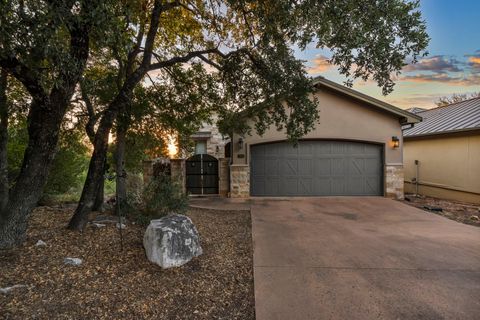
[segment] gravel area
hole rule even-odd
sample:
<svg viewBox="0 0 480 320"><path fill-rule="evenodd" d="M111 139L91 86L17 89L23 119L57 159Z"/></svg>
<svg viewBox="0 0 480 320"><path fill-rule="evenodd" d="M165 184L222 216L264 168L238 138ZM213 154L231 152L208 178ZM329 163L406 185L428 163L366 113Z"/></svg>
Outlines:
<svg viewBox="0 0 480 320"><path fill-rule="evenodd" d="M191 208L188 213L199 231L204 254L182 267L164 270L148 262L145 256L142 241L145 227L128 223L124 233L124 251L120 252L118 229L112 223L100 228L90 224L82 234L64 229L74 208L50 207L39 207L32 213L27 240L21 248L0 251L0 288L19 285L7 293L0 293L0 319L254 319L254 305L251 226L249 211L215 211ZM64 264L65 257L82 258L82 264L78 266ZM39 239L47 245L36 245Z"/></svg>
<svg viewBox="0 0 480 320"><path fill-rule="evenodd" d="M415 195L407 194L403 202L407 204L424 210L433 213L438 214L453 220L463 223L478 226L480 226L480 205L436 198L425 196L420 196L416 197Z"/></svg>

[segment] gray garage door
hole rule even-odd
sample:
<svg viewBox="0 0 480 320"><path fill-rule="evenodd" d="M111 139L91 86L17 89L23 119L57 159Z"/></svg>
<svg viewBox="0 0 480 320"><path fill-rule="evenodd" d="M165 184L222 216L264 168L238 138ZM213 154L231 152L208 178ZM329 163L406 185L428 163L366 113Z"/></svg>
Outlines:
<svg viewBox="0 0 480 320"><path fill-rule="evenodd" d="M251 146L251 195L256 196L319 196L342 195L383 195L383 147L378 145L363 143L339 141L300 141L297 147L287 142L257 145Z"/></svg>

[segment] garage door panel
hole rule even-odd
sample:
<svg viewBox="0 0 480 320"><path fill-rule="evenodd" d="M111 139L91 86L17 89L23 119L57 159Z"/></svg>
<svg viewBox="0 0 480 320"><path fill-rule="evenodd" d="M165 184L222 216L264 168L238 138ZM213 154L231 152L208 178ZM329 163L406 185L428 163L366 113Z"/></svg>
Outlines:
<svg viewBox="0 0 480 320"><path fill-rule="evenodd" d="M331 183L331 179L329 178L316 178L315 177L313 186L314 188L314 192L312 195L326 196L331 195L331 188L332 190Z"/></svg>
<svg viewBox="0 0 480 320"><path fill-rule="evenodd" d="M257 177L259 176L263 176L266 174L265 167L265 160L261 158L256 158L256 160L251 162L251 173L252 175Z"/></svg>
<svg viewBox="0 0 480 320"><path fill-rule="evenodd" d="M340 141L300 141L297 148L288 142L267 144L251 147L251 189L252 195L269 196L297 196L316 195L320 196L337 195L382 195L383 191L383 146L363 143Z"/></svg>
<svg viewBox="0 0 480 320"><path fill-rule="evenodd" d="M302 177L306 176L308 177L313 175L314 173L313 166L314 160L312 159L299 159L298 164L298 175Z"/></svg>
<svg viewBox="0 0 480 320"><path fill-rule="evenodd" d="M316 158L314 162L314 171L316 176L325 176L329 177L332 173L331 165L332 159L324 158Z"/></svg>
<svg viewBox="0 0 480 320"><path fill-rule="evenodd" d="M346 171L346 159L345 159L337 156L333 158L331 162L331 174L334 176L341 176L345 175Z"/></svg>
<svg viewBox="0 0 480 320"><path fill-rule="evenodd" d="M298 178L283 178L282 180L281 178L281 183L279 183L278 190L281 195L287 195L287 196L299 194L298 189Z"/></svg>
<svg viewBox="0 0 480 320"><path fill-rule="evenodd" d="M366 193L365 188L365 182L366 178L362 177L350 177L347 186L347 192L352 195L362 195Z"/></svg>
<svg viewBox="0 0 480 320"><path fill-rule="evenodd" d="M283 158L282 161L279 161L279 172L284 176L297 176L298 174L298 159L294 159L289 157L287 158Z"/></svg>
<svg viewBox="0 0 480 320"><path fill-rule="evenodd" d="M357 158L351 158L347 160L348 164L348 174L351 176L363 176L365 173L365 159Z"/></svg>

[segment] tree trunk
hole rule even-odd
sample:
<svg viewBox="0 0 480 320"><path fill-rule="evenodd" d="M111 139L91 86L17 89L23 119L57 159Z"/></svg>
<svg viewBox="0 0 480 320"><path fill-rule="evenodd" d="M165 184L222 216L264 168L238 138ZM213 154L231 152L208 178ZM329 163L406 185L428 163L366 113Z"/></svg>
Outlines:
<svg viewBox="0 0 480 320"><path fill-rule="evenodd" d="M9 188L8 175L7 149L8 137L8 111L7 98L6 94L8 82L8 75L5 69L1 69L0 74L0 212L4 209L8 201Z"/></svg>
<svg viewBox="0 0 480 320"><path fill-rule="evenodd" d="M121 120L123 119L118 119L117 122L116 147L115 157L116 175L116 204L117 214L123 208L126 201L127 196L126 189L126 182L125 159L125 152L126 124Z"/></svg>
<svg viewBox="0 0 480 320"><path fill-rule="evenodd" d="M105 181L103 177L99 182L98 190L95 198L94 205L93 203L92 211L99 211L103 212L104 196L104 185L105 185L104 181Z"/></svg>
<svg viewBox="0 0 480 320"><path fill-rule="evenodd" d="M25 152L21 170L15 185L10 193L9 200L4 209L0 211L0 248L8 248L19 244L23 242L26 232L28 216L36 205L42 194L44 186L47 180L49 170L53 161L59 136L60 127L68 104L69 99L65 101L53 100L47 104L34 100L30 108L28 129L29 137L29 141ZM64 108L58 107L63 102Z"/></svg>
<svg viewBox="0 0 480 320"><path fill-rule="evenodd" d="M77 208L68 225L68 228L74 230L82 231L88 220L88 215L92 210L101 182L104 178L104 166L106 159L108 148L108 137L114 121L121 106L126 104L126 99L129 99L124 95L119 95L111 104L107 109L102 117L98 128L95 135L94 146L94 150L91 158L86 180L83 188L81 197Z"/></svg>

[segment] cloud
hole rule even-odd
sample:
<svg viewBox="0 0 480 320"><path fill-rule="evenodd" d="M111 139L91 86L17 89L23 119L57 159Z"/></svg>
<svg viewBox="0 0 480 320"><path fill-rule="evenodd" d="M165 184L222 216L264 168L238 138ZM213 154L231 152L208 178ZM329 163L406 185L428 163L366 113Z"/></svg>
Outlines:
<svg viewBox="0 0 480 320"><path fill-rule="evenodd" d="M472 55L466 55L466 56L468 59L468 65L473 73L480 73L480 50L478 50Z"/></svg>
<svg viewBox="0 0 480 320"><path fill-rule="evenodd" d="M329 58L323 55L318 55L310 62L314 65L312 66L307 68L307 72L310 74L316 74L324 72L329 70L334 67L329 61Z"/></svg>
<svg viewBox="0 0 480 320"><path fill-rule="evenodd" d="M405 76L400 78L399 81L404 81L420 83L430 83L432 82L449 84L457 86L471 86L480 85L480 74L471 74L464 76L451 76L447 74L417 74L419 75Z"/></svg>
<svg viewBox="0 0 480 320"><path fill-rule="evenodd" d="M449 58L443 55L439 55L431 57L421 59L415 64L410 64L404 67L403 71L407 72L418 71L430 71L435 73L454 72L458 72L463 71L459 67L460 62L453 58Z"/></svg>
<svg viewBox="0 0 480 320"><path fill-rule="evenodd" d="M409 94L402 97L395 98L391 98L387 97L385 100L389 103L398 107L405 109L413 107L419 107L429 109L436 106L434 102L444 95L440 94Z"/></svg>

